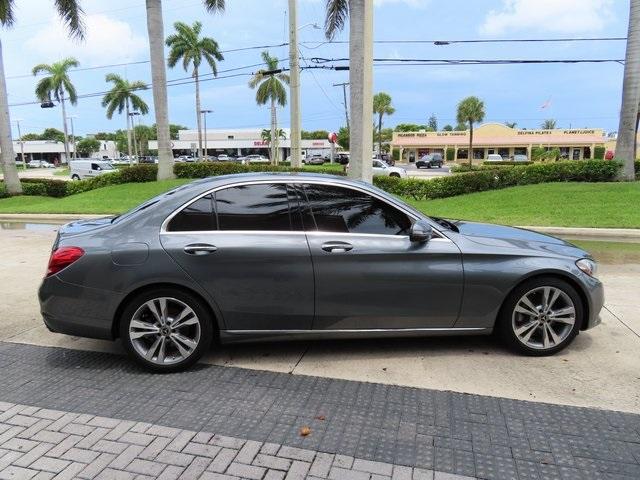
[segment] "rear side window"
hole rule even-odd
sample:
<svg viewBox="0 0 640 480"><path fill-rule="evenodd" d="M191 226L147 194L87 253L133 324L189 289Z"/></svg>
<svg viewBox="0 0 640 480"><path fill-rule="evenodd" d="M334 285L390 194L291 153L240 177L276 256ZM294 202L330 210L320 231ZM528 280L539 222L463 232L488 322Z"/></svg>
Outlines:
<svg viewBox="0 0 640 480"><path fill-rule="evenodd" d="M327 185L304 185L304 192L311 215L304 215L305 229L326 232L366 234L401 235L408 235L412 222L408 216L399 210L383 201L366 193L351 189Z"/></svg>
<svg viewBox="0 0 640 480"><path fill-rule="evenodd" d="M186 207L175 216L168 225L168 231L206 231L217 230L216 216L213 210L213 196L209 194L197 200Z"/></svg>
<svg viewBox="0 0 640 480"><path fill-rule="evenodd" d="M219 230L248 231L292 231L292 222L289 204L289 196L286 184L254 184L252 185L241 185L217 191L215 195L215 205L218 221Z"/></svg>

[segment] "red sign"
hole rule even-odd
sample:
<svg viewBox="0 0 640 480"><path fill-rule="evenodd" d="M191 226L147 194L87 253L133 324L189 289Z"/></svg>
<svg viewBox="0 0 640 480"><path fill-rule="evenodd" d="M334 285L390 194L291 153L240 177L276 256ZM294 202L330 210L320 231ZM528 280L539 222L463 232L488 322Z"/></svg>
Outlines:
<svg viewBox="0 0 640 480"><path fill-rule="evenodd" d="M254 141L253 144L255 146L267 146L268 144L268 142L266 141Z"/></svg>
<svg viewBox="0 0 640 480"><path fill-rule="evenodd" d="M328 134L328 139L330 143L336 143L337 141L337 134L334 132L332 132Z"/></svg>

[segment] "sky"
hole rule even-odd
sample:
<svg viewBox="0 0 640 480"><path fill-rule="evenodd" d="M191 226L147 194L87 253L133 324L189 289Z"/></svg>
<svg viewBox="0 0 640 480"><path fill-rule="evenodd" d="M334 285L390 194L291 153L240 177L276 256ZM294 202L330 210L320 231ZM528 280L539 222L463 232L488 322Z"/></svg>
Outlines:
<svg viewBox="0 0 640 480"><path fill-rule="evenodd" d="M448 123L455 125L456 104L464 97L475 94L485 102L486 122L517 122L519 128L538 128L545 118L555 118L560 128L599 128L615 132L621 97L623 66L617 63L589 64L422 66L378 65L374 67L374 92L385 91L391 95L396 112L384 121L389 128L399 123L426 123L429 116L435 114L441 127ZM16 26L0 32L10 105L34 101L36 79L29 73L36 64L49 63L71 56L79 59L81 66L70 74L79 94L107 91L106 73L117 73L131 80L151 81L144 0L81 0L86 16L87 34L85 42L70 41L56 16L52 0L16 0ZM629 0L374 0L374 41L615 37L627 36ZM227 50L281 44L287 41L287 0L228 0L225 14L208 15L200 0L163 0L165 36L173 31L173 22L203 22L203 34L216 39L226 59L218 64L219 78L202 82L202 108L214 110L207 118L208 128L268 128L270 120L268 107L255 104L255 92L248 87L249 76L259 68L261 48L233 52ZM461 44L437 46L430 43L375 43L374 58L467 59L624 59L625 41L610 42ZM308 68L301 73L302 129L335 131L345 123L342 89L332 84L348 81L348 72ZM347 43L326 44L322 30L310 24L323 25L325 0L298 0L299 39L302 65L313 64L312 58L348 58ZM75 134L82 135L125 128L127 119L117 114L109 121L98 97L79 99L77 106L69 107L66 114L74 116ZM61 108L44 109L32 104L11 106L12 120L20 120L22 133L39 132L48 127L62 128ZM193 83L168 87L170 122L196 128L195 100ZM270 54L280 58L282 67L288 67L288 46L268 48ZM141 118L141 123L154 124L151 89L139 93L150 106L150 114ZM289 127L289 106L277 110L280 127ZM167 71L167 79L189 78L180 65ZM349 39L347 30L336 37L339 42Z"/></svg>

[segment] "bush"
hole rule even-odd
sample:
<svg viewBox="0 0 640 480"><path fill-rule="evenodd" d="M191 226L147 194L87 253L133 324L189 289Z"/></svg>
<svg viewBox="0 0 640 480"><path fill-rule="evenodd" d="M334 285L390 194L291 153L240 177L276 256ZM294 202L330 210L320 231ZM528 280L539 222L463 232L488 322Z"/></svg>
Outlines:
<svg viewBox="0 0 640 480"><path fill-rule="evenodd" d="M410 197L419 200L441 198L513 186L552 182L580 181L585 182L602 182L614 180L620 168L620 164L615 162L591 160L592 161L572 161L544 164L537 164L494 169L484 168L466 173L444 177L435 178L427 181L414 178L401 179L388 177L374 177L374 184L379 187L395 195Z"/></svg>
<svg viewBox="0 0 640 480"><path fill-rule="evenodd" d="M596 146L594 149L593 154L593 158L597 160L603 160L605 155L606 149L604 146Z"/></svg>
<svg viewBox="0 0 640 480"><path fill-rule="evenodd" d="M119 183L131 183L133 182L138 183L156 181L158 168L156 164L137 164L139 165L126 166L118 170L115 174L119 175Z"/></svg>
<svg viewBox="0 0 640 480"><path fill-rule="evenodd" d="M256 164L244 165L240 163L228 162L204 162L202 163L178 163L174 165L174 172L178 178L204 178L213 176L254 172L304 172L327 173L342 175L343 173L330 167L323 166L300 168L293 168L282 165L275 166L270 164Z"/></svg>
<svg viewBox="0 0 640 480"><path fill-rule="evenodd" d="M517 162L511 161L494 161L492 162L483 162L482 167L503 166L515 166L530 165L534 162L530 161L521 161Z"/></svg>
<svg viewBox="0 0 640 480"><path fill-rule="evenodd" d="M0 184L0 199L2 198L6 198L10 196L8 192L7 193L6 188L3 182L1 183Z"/></svg>
<svg viewBox="0 0 640 480"><path fill-rule="evenodd" d="M20 180L24 190L25 185L34 184L38 184L42 185L44 189L42 195L59 198L67 195L67 182L63 180L48 179L42 178L24 178ZM30 194L33 195L41 195L39 194Z"/></svg>
<svg viewBox="0 0 640 480"><path fill-rule="evenodd" d="M531 157L532 161L538 161L542 160L545 156L547 152L546 151L543 147L533 147L531 151Z"/></svg>
<svg viewBox="0 0 640 480"><path fill-rule="evenodd" d="M21 181L22 185L22 191L23 195L36 196L46 196L46 186L42 183L22 183Z"/></svg>
<svg viewBox="0 0 640 480"><path fill-rule="evenodd" d="M455 149L450 147L446 149L445 155L446 161L450 162L455 160Z"/></svg>

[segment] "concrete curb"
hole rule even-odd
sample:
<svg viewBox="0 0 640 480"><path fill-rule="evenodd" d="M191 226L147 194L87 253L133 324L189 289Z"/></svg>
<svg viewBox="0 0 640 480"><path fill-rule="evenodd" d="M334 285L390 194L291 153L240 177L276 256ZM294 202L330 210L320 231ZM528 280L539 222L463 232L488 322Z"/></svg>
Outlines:
<svg viewBox="0 0 640 480"><path fill-rule="evenodd" d="M526 226L518 226L518 228L522 228L546 234L568 237L573 237L594 239L619 240L640 240L640 229L597 228L571 227ZM28 222L41 223L59 223L83 219L99 218L109 216L109 214L95 215L97 214L0 214L0 221Z"/></svg>
<svg viewBox="0 0 640 480"><path fill-rule="evenodd" d="M109 216L109 214L94 215L88 214L14 214L4 213L0 215L0 221L28 222L41 223L55 223L72 221L82 219L100 218L102 217Z"/></svg>
<svg viewBox="0 0 640 480"><path fill-rule="evenodd" d="M597 228L569 227L556 227L534 226L520 226L517 228L522 228L531 230L546 234L567 237L572 237L609 240L640 240L640 229Z"/></svg>

